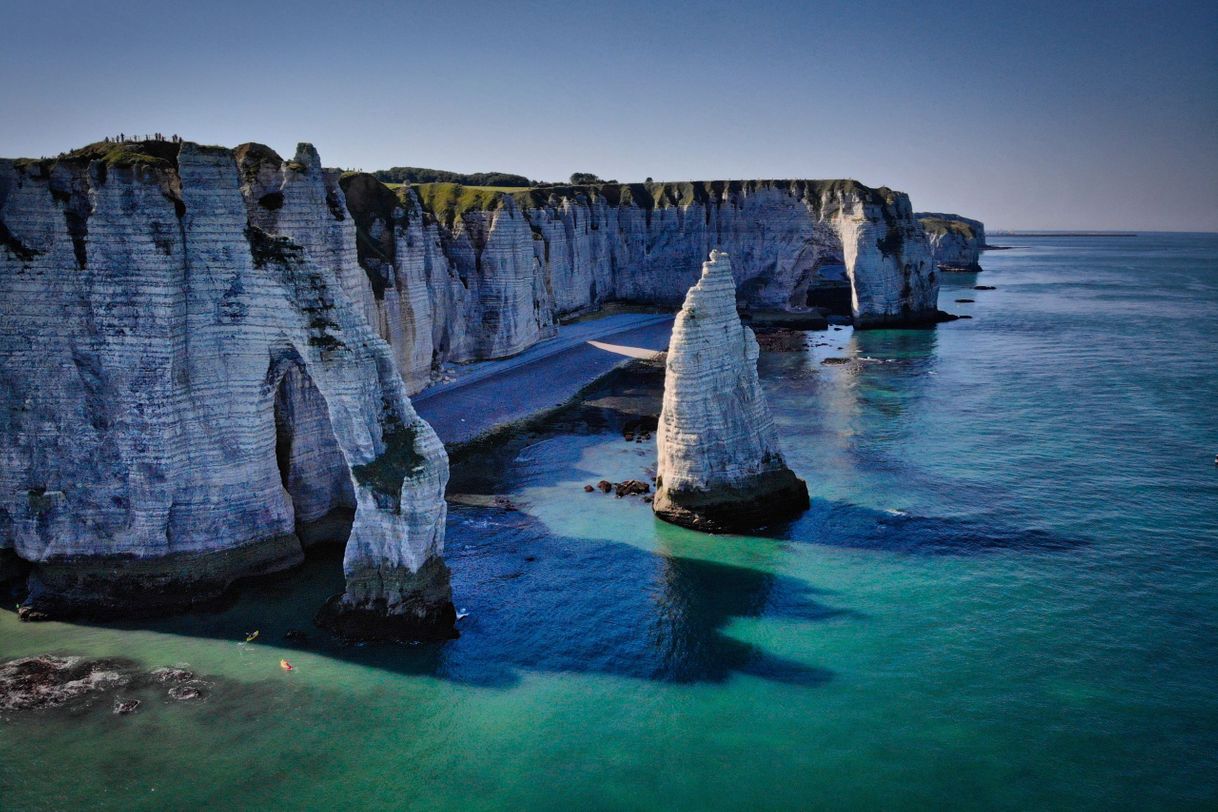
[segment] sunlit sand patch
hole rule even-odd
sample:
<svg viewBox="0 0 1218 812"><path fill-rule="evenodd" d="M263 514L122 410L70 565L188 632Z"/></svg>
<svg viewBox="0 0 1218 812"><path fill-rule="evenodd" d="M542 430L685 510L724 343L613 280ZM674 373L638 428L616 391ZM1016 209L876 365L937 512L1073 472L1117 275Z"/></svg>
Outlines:
<svg viewBox="0 0 1218 812"><path fill-rule="evenodd" d="M624 356L637 359L652 360L662 356L662 352L639 347L612 344L593 340L586 342L593 347Z"/></svg>

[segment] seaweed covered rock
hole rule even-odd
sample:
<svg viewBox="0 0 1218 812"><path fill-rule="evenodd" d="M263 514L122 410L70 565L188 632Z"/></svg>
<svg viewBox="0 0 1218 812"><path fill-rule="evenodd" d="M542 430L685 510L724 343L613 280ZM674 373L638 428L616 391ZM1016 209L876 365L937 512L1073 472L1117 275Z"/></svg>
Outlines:
<svg viewBox="0 0 1218 812"><path fill-rule="evenodd" d="M128 663L120 661L87 660L81 657L62 657L44 655L22 658L0 663L0 711L22 710L55 707L82 700L125 686L131 682L131 670Z"/></svg>
<svg viewBox="0 0 1218 812"><path fill-rule="evenodd" d="M728 255L715 250L704 265L701 279L690 289L675 322L668 354L663 403L657 435L658 458L656 492L652 505L657 516L672 523L709 532L743 531L791 519L810 506L806 484L788 468L778 443L776 429L757 376L758 343L750 330L742 325L735 309L735 287Z"/></svg>

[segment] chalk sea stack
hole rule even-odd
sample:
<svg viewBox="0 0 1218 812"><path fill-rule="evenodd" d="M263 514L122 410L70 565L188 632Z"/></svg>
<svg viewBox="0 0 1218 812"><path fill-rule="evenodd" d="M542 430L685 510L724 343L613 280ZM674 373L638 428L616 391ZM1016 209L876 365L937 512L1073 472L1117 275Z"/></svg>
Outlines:
<svg viewBox="0 0 1218 812"><path fill-rule="evenodd" d="M728 255L715 249L703 266L701 279L690 288L675 321L667 358L664 396L657 436L657 488L652 507L658 517L672 523L707 532L739 532L791 519L809 507L807 487L786 465L756 371L759 347L752 331L743 326L736 310L736 288Z"/></svg>
<svg viewBox="0 0 1218 812"><path fill-rule="evenodd" d="M981 252L987 248L983 222L956 214L924 212L913 214L925 231L933 262L939 270L950 272L981 272L979 261Z"/></svg>

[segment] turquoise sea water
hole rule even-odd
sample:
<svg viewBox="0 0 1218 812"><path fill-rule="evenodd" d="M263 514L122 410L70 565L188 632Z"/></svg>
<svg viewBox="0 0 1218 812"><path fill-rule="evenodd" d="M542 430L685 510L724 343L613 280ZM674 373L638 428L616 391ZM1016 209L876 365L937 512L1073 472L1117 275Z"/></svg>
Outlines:
<svg viewBox="0 0 1218 812"><path fill-rule="evenodd" d="M940 306L976 317L930 330L814 333L810 353L764 354L760 368L793 468L808 480L814 503L808 514L772 538L708 537L658 523L642 501L583 493L584 483L640 476L654 461L654 447L624 442L612 416L582 424L563 421L508 448L496 465L472 463L456 470L456 485L510 496L520 511L453 507L447 542L463 636L439 648L337 647L309 628L310 612L342 584L337 557L319 554L292 577L246 587L236 605L222 613L122 625L19 624L11 612L0 613L0 658L46 652L129 657L147 665L186 664L216 682L205 703L148 701L135 716L114 716L108 707L13 716L0 721L0 808L169 808L639 809L1214 808L1218 805L1218 305L1218 235L1123 238L1002 238L1016 250L987 253L981 275L949 275ZM826 355L873 359L844 367L820 364ZM310 629L310 644L284 643L289 628ZM259 643L236 645L253 627L262 631Z"/></svg>

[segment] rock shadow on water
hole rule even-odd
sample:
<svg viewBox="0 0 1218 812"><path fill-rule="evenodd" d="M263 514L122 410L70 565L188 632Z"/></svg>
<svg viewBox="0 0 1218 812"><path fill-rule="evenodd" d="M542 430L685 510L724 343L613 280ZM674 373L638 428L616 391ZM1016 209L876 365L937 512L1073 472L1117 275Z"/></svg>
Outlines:
<svg viewBox="0 0 1218 812"><path fill-rule="evenodd" d="M1091 543L1085 538L1065 535L1034 527L1013 527L977 519L925 516L898 511L878 510L846 502L814 498L810 511L786 530L785 539L832 546L876 550L915 555L938 556L965 556L1006 552L1023 553L1068 553L1087 546Z"/></svg>
<svg viewBox="0 0 1218 812"><path fill-rule="evenodd" d="M726 633L734 619L766 617L813 622L836 619L851 614L813 599L814 589L800 581L761 570L669 554L657 554L616 542L555 536L539 523L522 516L513 527L499 528L496 542L479 541L453 554L454 589L464 603L476 607L460 639L446 648L439 675L461 682L500 687L514 685L522 672L589 673L671 683L723 683L738 673L790 684L818 686L833 678L829 670L777 657ZM477 511L460 510L454 530L465 523L483 521Z"/></svg>
<svg viewBox="0 0 1218 812"><path fill-rule="evenodd" d="M349 645L307 625L314 609L341 579L341 547L311 549L304 564L290 573L244 583L234 604L220 611L98 625L233 642L234 652L249 629L262 629L254 647L301 651L403 675L434 678L477 687L509 689L529 673L590 674L676 684L723 683L739 673L786 684L820 686L834 677L832 671L770 654L761 647L728 634L728 627L738 619L765 618L811 622L831 621L854 614L819 602L816 589L800 581L763 570L650 551L619 542L555 535L540 521L520 512L492 508L456 506L450 511L448 558L458 607L470 614L459 622L460 638L446 643L409 646L389 644ZM280 700L275 682L228 686L217 680L209 704L210 721L244 721L263 715ZM308 627L304 640L287 632Z"/></svg>

